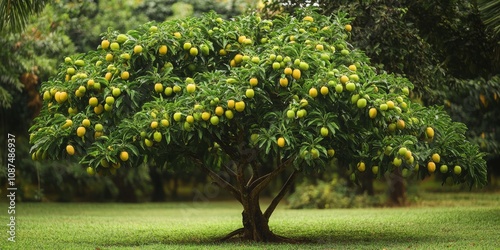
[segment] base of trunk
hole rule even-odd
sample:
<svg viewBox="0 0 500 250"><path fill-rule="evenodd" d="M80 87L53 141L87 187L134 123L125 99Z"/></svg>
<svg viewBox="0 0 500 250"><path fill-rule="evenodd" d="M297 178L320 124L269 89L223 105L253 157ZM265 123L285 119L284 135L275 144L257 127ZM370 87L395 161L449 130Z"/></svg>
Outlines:
<svg viewBox="0 0 500 250"><path fill-rule="evenodd" d="M257 238L251 232L255 230L248 230L241 228L230 233L221 239L219 240L222 242L262 242L285 243L301 243L299 241L281 236L274 233L270 231L266 232L260 232Z"/></svg>

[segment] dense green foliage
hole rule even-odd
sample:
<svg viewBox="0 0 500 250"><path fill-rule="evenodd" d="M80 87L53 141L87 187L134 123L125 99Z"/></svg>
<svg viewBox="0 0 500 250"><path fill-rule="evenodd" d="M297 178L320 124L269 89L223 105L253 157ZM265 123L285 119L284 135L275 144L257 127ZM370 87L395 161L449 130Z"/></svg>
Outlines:
<svg viewBox="0 0 500 250"><path fill-rule="evenodd" d="M328 15L336 13L340 10L347 12L353 19L352 44L366 52L374 64L378 65L386 71L407 77L416 86L412 91L412 98L428 105L444 105L446 111L457 121L463 122L469 127L467 138L480 146L482 151L488 153L488 159L497 158L500 153L499 117L500 95L500 50L498 35L491 31L495 26L489 24L490 30L485 25L490 23L485 19L498 20L495 10L496 1L473 1L404 1L382 0L358 1L325 1L321 0L303 1L272 0L267 2L266 13L285 12L292 13L295 9L308 3L318 6L322 12ZM495 163L492 162L490 172L495 172Z"/></svg>
<svg viewBox="0 0 500 250"><path fill-rule="evenodd" d="M232 22L225 22L212 14L202 19L192 19L145 25L139 30L121 34L112 31L105 36L105 43L96 51L68 58L57 77L43 85L42 92L46 98L45 106L33 129L33 153L50 152L49 157L66 158L68 153L57 149L71 143L85 163L104 172L102 160L118 164L120 151L126 151L138 162L144 160L139 155L153 154L156 159L172 157L172 152L180 152L176 156L198 158L202 161L210 160L214 152L205 150L218 143L225 155L236 161L242 147L248 147L267 155L279 154L282 159L293 159L297 168L301 162L320 168L328 158L327 150L334 147L341 162L355 165L364 161L368 166L377 165L383 161L392 162L399 148L407 148L416 154L413 160L403 165L412 170L418 164L425 166L432 153L440 153L445 164L463 166L470 174L451 175L455 181L483 182L482 161L472 145L462 142L465 126L451 121L442 110L431 108L427 109L409 101L407 94L411 84L404 79L385 74L376 74L364 54L350 47L344 39L348 37L343 27L348 21L340 16L331 24L323 17L312 22L288 17L271 21L252 16ZM227 104L231 101L247 103L245 110L235 110ZM287 67L297 70L303 76L293 77L282 70ZM395 103L398 107L386 111L379 105L388 101ZM368 107L375 107L381 114L371 119L368 115ZM92 125L100 124L104 131L81 124L84 119L89 119ZM219 106L235 116L211 113ZM288 119L286 113L305 110L305 118L298 114ZM427 126L435 129L437 136L426 136ZM92 132L77 136L76 129L86 128ZM248 81L255 76L260 83L253 88ZM281 149L275 141L282 136L286 143ZM280 78L286 78L291 86L279 86ZM68 100L58 100L55 94L64 92ZM390 170L390 164L380 165L380 173ZM210 121L201 118L203 112L209 112ZM320 136L319 131L324 127L330 134ZM322 86L330 92L317 95ZM423 167L418 174L423 177L428 173ZM250 42L238 40L246 34ZM245 94L248 89L255 93L255 97ZM258 138L250 140L250 134L257 134ZM89 99L96 99L97 103L89 103ZM165 53L158 49L165 45ZM189 91L188 84L196 87ZM105 140L98 140L103 133ZM141 52L133 51L141 46ZM194 120L186 120L190 115Z"/></svg>

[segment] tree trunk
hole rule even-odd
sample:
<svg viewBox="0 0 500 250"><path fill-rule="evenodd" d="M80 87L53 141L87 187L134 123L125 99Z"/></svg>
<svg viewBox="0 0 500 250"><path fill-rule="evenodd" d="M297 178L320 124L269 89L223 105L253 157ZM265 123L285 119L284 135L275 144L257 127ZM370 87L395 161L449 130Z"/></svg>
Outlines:
<svg viewBox="0 0 500 250"><path fill-rule="evenodd" d="M258 198L253 199L249 198L245 203L244 207L244 211L242 213L243 231L242 235L243 239L250 240L258 242L270 242L281 241L280 238L270 231L268 223L268 219L266 218L261 210Z"/></svg>
<svg viewBox="0 0 500 250"><path fill-rule="evenodd" d="M406 189L403 176L400 168L397 168L390 174L389 179L389 187L388 187L390 202L394 205L401 206L405 204L406 200Z"/></svg>

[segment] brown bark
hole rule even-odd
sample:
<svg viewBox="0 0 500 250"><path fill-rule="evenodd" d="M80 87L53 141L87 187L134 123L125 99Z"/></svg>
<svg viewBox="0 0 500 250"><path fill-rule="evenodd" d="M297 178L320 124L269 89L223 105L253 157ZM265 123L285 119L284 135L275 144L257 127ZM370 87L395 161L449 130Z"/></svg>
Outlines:
<svg viewBox="0 0 500 250"><path fill-rule="evenodd" d="M400 168L395 168L393 172L390 174L389 179L389 198L392 205L394 205L401 206L405 204L406 200L406 187L405 185L403 176Z"/></svg>

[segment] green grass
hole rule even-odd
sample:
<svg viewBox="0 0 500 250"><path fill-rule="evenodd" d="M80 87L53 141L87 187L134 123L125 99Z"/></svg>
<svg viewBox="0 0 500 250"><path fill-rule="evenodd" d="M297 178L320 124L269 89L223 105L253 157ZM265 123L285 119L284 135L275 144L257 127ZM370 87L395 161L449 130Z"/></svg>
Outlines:
<svg viewBox="0 0 500 250"><path fill-rule="evenodd" d="M300 239L307 239L307 243L297 244L260 244L244 242L215 243L215 240L240 226L241 212L238 204L226 202L175 203L121 204L109 203L105 204L81 203L19 203L16 210L17 224L16 243L8 243L5 238L0 241L0 249L183 249L375 249L493 249L500 246L499 230L500 226L500 194L489 194L461 193L456 195L442 194L428 194L414 206L401 208L337 209L325 210L290 210L280 206L271 219L270 225L273 231L284 236ZM1 216L2 224L8 221L6 216Z"/></svg>

